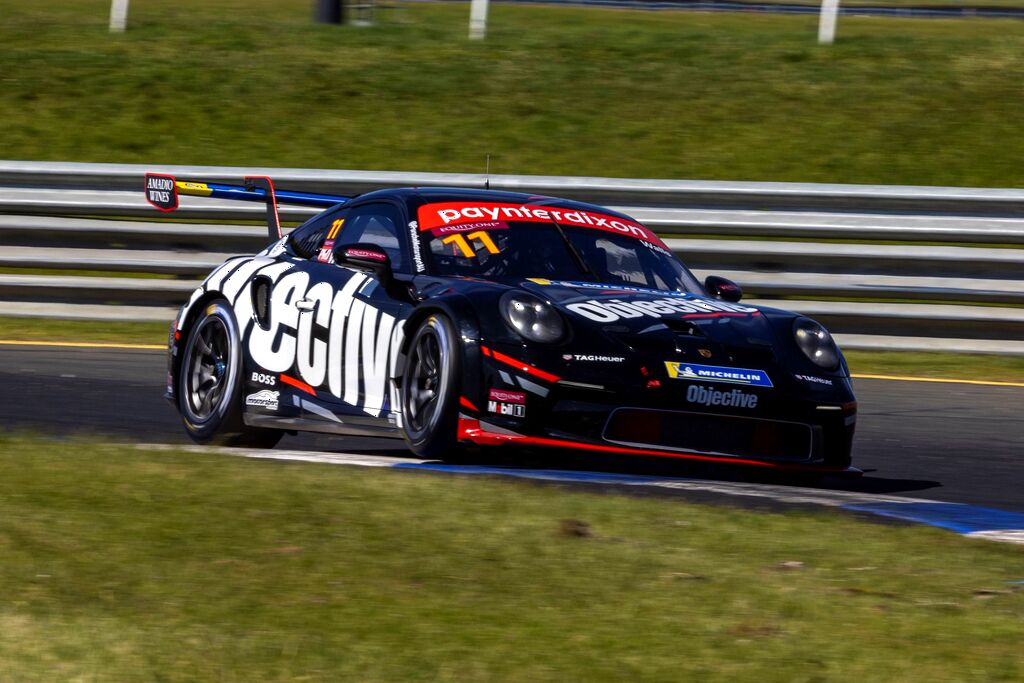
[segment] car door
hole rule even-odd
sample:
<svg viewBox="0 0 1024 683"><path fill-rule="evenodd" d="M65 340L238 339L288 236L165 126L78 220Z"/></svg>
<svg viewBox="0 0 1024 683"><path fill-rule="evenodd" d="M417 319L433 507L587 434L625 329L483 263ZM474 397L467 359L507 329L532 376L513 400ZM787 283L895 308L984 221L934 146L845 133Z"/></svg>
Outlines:
<svg viewBox="0 0 1024 683"><path fill-rule="evenodd" d="M391 379L402 334L402 324L412 310L411 302L393 297L374 275L336 264L332 255L341 247L358 243L374 244L385 250L391 260L393 270L399 277L409 273L410 255L405 233L400 227L405 224L404 210L397 202L375 201L354 206L332 217L325 239L316 256L307 262L308 281L301 295L293 297L298 313L296 370L310 390L302 401L303 417L327 431L351 433L372 432L374 428L387 427L394 402Z"/></svg>

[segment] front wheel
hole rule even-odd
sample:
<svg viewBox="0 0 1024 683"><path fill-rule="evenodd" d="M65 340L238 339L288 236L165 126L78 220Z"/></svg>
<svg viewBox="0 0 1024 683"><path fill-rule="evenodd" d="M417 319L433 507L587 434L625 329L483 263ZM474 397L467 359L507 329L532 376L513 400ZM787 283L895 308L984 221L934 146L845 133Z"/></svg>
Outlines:
<svg viewBox="0 0 1024 683"><path fill-rule="evenodd" d="M456 445L456 437L461 356L453 323L444 314L433 314L426 319L416 331L410 344L401 387L402 422L405 439L411 450L420 457L433 458L453 455Z"/></svg>
<svg viewBox="0 0 1024 683"><path fill-rule="evenodd" d="M282 433L278 430L247 427L242 418L242 357L240 337L235 319L226 301L216 300L207 305L201 316L190 329L179 371L178 402L184 425L190 437L197 443L271 448L280 440Z"/></svg>

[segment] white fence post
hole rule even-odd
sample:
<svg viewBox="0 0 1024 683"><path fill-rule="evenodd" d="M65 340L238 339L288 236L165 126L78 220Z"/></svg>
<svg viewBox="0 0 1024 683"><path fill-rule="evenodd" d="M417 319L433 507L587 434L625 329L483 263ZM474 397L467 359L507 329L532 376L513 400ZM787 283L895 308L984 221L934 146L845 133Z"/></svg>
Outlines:
<svg viewBox="0 0 1024 683"><path fill-rule="evenodd" d="M123 32L126 28L129 0L112 0L110 13L109 30L112 32Z"/></svg>
<svg viewBox="0 0 1024 683"><path fill-rule="evenodd" d="M834 43L839 5L839 0L822 0L819 23L818 42L821 44L830 44Z"/></svg>
<svg viewBox="0 0 1024 683"><path fill-rule="evenodd" d="M486 34L489 0L471 0L471 9L469 29L469 39L479 40L484 38Z"/></svg>

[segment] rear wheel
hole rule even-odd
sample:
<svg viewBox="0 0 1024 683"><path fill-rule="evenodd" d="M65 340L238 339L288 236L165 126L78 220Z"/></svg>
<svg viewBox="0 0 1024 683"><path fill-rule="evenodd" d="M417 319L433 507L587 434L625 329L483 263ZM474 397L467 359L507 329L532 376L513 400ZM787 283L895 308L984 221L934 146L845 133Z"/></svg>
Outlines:
<svg viewBox="0 0 1024 683"><path fill-rule="evenodd" d="M223 300L213 300L190 329L179 370L178 403L184 425L190 437L198 443L271 448L280 440L282 433L278 430L247 427L242 419L242 355L239 331L229 305Z"/></svg>
<svg viewBox="0 0 1024 683"><path fill-rule="evenodd" d="M405 439L413 452L419 456L431 458L455 456L461 358L454 326L448 317L436 313L427 318L416 331L410 344L401 387L402 422Z"/></svg>

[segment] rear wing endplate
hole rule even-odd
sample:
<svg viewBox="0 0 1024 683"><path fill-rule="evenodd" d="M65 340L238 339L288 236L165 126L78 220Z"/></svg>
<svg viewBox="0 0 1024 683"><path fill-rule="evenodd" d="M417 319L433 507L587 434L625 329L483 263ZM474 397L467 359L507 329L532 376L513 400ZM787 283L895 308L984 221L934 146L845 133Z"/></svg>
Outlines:
<svg viewBox="0 0 1024 683"><path fill-rule="evenodd" d="M146 173L145 178L145 199L159 211L170 212L179 208L179 195L207 197L221 199L262 202L266 204L266 220L270 239L277 240L283 236L277 207L280 203L329 208L348 201L351 197L282 190L275 190L272 179L266 176L245 176L243 185L235 185L177 180L172 174Z"/></svg>

